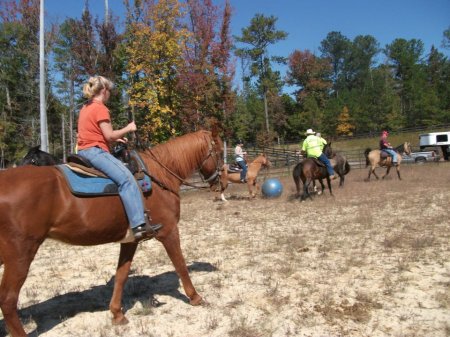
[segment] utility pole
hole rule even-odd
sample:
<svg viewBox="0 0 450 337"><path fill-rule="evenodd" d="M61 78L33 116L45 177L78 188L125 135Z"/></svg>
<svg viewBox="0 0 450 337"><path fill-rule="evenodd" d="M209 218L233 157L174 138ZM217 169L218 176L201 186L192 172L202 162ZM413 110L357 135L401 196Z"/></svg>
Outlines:
<svg viewBox="0 0 450 337"><path fill-rule="evenodd" d="M40 124L41 146L41 150L49 153L48 134L47 119L46 108L45 85L45 60L44 37L45 32L44 29L44 0L40 0L40 59L39 57L40 63Z"/></svg>
<svg viewBox="0 0 450 337"><path fill-rule="evenodd" d="M109 23L109 11L108 0L104 0L105 6L105 18L104 20L106 25L110 24Z"/></svg>

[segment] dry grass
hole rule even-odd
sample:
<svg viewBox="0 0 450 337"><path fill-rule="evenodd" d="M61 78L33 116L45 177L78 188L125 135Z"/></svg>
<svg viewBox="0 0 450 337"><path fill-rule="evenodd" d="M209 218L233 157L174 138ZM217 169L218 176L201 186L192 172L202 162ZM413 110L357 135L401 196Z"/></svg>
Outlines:
<svg viewBox="0 0 450 337"><path fill-rule="evenodd" d="M355 170L350 173L343 189L334 188L334 198L327 193L311 201L301 202L292 198L295 187L290 177L283 178L284 192L280 198L247 200L246 187L235 185L226 190L232 199L226 204L213 200L215 196L207 192L187 192L183 194L180 229L183 248L194 284L209 304L200 308L187 305L182 287L162 246L154 240L140 245L126 289L123 304L130 323L126 326L111 326L108 306L119 248L116 244L93 247L72 247L48 240L44 243L34 261L20 297L21 316L27 330L41 336L209 336L253 337L260 336L433 336L450 336L450 235L448 213L450 194L450 164L431 165L401 167L404 181L398 181L395 175L384 181L364 182L367 170Z"/></svg>

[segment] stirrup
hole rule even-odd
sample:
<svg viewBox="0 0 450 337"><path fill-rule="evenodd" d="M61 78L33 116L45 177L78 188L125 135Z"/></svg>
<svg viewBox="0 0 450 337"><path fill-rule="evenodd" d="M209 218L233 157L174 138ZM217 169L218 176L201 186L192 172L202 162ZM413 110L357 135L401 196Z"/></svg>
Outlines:
<svg viewBox="0 0 450 337"><path fill-rule="evenodd" d="M131 229L133 230L132 231L136 241L139 241L145 239L149 239L155 236L159 230L163 227L162 224L152 224L146 223Z"/></svg>

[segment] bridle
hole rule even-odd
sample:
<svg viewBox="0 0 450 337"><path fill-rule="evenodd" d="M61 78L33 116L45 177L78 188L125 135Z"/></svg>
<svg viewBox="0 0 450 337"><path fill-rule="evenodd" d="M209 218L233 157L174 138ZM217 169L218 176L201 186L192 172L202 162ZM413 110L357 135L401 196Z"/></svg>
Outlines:
<svg viewBox="0 0 450 337"><path fill-rule="evenodd" d="M219 178L221 170L223 165L220 165L221 155L220 157L220 152L216 150L217 144L212 138L208 144L208 152L206 158L202 162L199 170L200 176L203 182L208 182L211 186ZM203 186L192 184L187 181L174 172L169 168L158 160L151 150L145 152L152 155L153 160L157 163L173 176L176 178L184 185L199 189L210 188L207 186ZM205 163L212 157L215 161L216 166L215 170L211 176L206 179L201 171ZM160 186L178 195L179 194L165 186Z"/></svg>
<svg viewBox="0 0 450 337"><path fill-rule="evenodd" d="M221 158L220 154L221 153L217 151L216 147L216 143L212 138L208 144L209 148L207 156L202 162L200 166L199 172L203 182L208 182L206 183L212 184L217 180L220 175L221 169L223 165L220 165ZM215 170L210 177L206 178L202 172L202 169L203 165L211 158L215 161Z"/></svg>

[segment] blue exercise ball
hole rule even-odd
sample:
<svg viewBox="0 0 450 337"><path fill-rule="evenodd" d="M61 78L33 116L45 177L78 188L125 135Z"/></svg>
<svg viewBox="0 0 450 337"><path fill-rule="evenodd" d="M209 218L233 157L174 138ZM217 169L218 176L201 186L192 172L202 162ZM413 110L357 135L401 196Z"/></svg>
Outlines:
<svg viewBox="0 0 450 337"><path fill-rule="evenodd" d="M266 197L270 198L274 198L278 197L282 194L283 188L283 186L279 179L275 178L270 178L265 181L262 186L262 194Z"/></svg>

